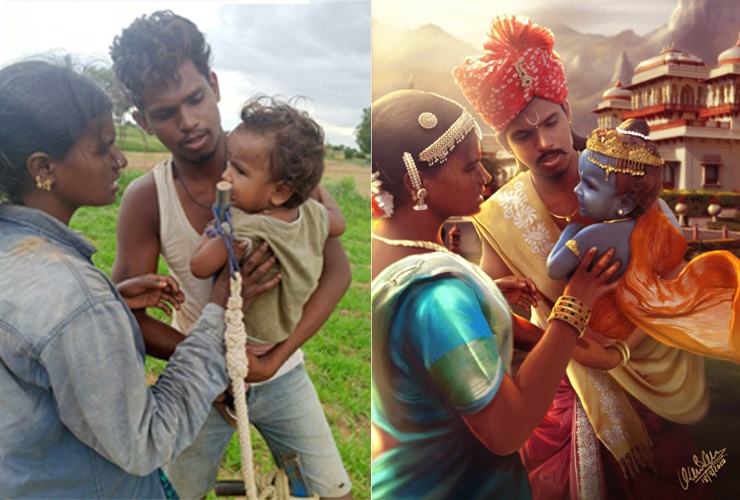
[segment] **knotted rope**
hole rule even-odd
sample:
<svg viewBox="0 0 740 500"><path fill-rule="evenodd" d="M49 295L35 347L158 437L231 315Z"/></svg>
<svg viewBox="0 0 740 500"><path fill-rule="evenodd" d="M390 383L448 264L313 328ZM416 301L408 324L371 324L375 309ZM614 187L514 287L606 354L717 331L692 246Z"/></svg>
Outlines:
<svg viewBox="0 0 740 500"><path fill-rule="evenodd" d="M217 204L213 206L214 217L217 222L214 227L225 243L229 254L228 262L230 275L230 292L225 315L226 330L224 336L226 352L226 365L231 384L236 412L241 456L241 468L248 500L258 500L254 476L251 438L248 411L244 386L245 380L248 374L248 358L246 354L246 345L247 337L243 322L242 281L239 263L234 253L234 244L233 229L230 212L227 205L224 209ZM221 222L226 224L228 231L224 231Z"/></svg>
<svg viewBox="0 0 740 500"><path fill-rule="evenodd" d="M244 482L246 495L249 500L283 500L300 499L291 495L288 476L284 470L280 469L274 472L255 476L253 460L247 401L244 385L249 369L246 347L247 337L243 321L242 279L240 266L234 252L234 237L229 205L223 206L217 203L213 207L216 231L223 240L227 248L229 256L228 262L230 275L230 292L225 315L226 328L224 337L226 352L226 365L232 388L239 438L242 474ZM316 494L311 498L319 498ZM224 224L228 230L223 229Z"/></svg>

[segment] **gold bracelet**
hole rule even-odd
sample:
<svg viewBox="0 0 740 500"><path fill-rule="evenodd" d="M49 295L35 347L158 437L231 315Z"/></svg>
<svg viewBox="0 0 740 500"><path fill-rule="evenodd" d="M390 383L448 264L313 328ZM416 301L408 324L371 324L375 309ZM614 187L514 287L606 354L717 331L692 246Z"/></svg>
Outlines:
<svg viewBox="0 0 740 500"><path fill-rule="evenodd" d="M623 361L617 366L621 367L625 366L631 357L631 353L628 345L625 340L619 339L612 345L617 348Z"/></svg>
<svg viewBox="0 0 740 500"><path fill-rule="evenodd" d="M563 305L561 306L569 305L574 307L583 309L590 316L590 309L579 299L575 297L565 295L558 298L556 305Z"/></svg>
<svg viewBox="0 0 740 500"><path fill-rule="evenodd" d="M579 334L578 339L583 336L587 328L590 317L590 309L581 301L575 297L567 296L561 296L556 302L547 321L555 319L566 322L577 329Z"/></svg>

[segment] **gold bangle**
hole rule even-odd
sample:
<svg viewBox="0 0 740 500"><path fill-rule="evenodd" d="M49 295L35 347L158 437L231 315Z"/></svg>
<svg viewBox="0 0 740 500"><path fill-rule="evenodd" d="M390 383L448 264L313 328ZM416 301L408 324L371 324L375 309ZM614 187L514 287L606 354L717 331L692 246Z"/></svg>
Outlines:
<svg viewBox="0 0 740 500"><path fill-rule="evenodd" d="M589 318L583 315L577 311L571 308L560 306L556 306L552 308L552 313L563 314L570 318L574 321L580 324L587 324Z"/></svg>
<svg viewBox="0 0 740 500"><path fill-rule="evenodd" d="M555 319L566 322L578 330L578 339L583 336L587 328L590 317L590 310L583 302L576 298L571 296L561 296L556 302L547 321Z"/></svg>
<svg viewBox="0 0 740 500"><path fill-rule="evenodd" d="M578 338L580 338L585 334L586 326L588 326L584 323L576 321L570 316L566 314L558 312L552 312L547 321L559 320L567 323L574 327L578 332Z"/></svg>
<svg viewBox="0 0 740 500"><path fill-rule="evenodd" d="M565 295L558 298L556 305L571 305L576 307L581 308L589 314L590 314L590 309L586 306L584 302L575 297Z"/></svg>
<svg viewBox="0 0 740 500"><path fill-rule="evenodd" d="M628 345L625 340L619 339L612 345L617 348L623 361L617 366L621 367L625 366L630 359L631 353Z"/></svg>

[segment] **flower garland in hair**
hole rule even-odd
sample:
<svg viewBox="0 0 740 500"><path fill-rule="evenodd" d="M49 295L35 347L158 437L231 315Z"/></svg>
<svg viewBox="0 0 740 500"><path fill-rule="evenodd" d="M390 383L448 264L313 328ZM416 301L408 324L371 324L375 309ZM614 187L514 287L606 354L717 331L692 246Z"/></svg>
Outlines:
<svg viewBox="0 0 740 500"><path fill-rule="evenodd" d="M382 190L382 182L380 179L380 172L378 170L372 174L371 189L371 212L373 218L389 218L393 213L393 197L389 192Z"/></svg>

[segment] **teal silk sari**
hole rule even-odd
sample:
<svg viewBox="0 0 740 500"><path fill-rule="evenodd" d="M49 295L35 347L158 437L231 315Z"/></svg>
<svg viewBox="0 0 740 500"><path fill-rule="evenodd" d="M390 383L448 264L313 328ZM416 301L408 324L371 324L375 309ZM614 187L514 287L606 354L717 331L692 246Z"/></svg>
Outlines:
<svg viewBox="0 0 740 500"><path fill-rule="evenodd" d="M470 431L460 415L477 413L493 399L504 375L509 369L512 351L512 332L511 311L504 297L492 281L479 269L458 256L441 252L408 257L389 266L372 282L373 340L372 420L374 424L398 441L399 445L377 457L372 466L372 499L429 498L449 499L530 498L531 492L518 453L502 457L489 452Z"/></svg>

